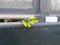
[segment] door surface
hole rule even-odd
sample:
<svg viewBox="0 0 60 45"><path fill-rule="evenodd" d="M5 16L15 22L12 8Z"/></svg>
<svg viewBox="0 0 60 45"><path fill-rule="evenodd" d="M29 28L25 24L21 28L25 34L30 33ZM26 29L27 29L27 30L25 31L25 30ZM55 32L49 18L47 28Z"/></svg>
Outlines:
<svg viewBox="0 0 60 45"><path fill-rule="evenodd" d="M60 26L58 27L43 27L39 28L37 27L33 27L29 29L24 28L16 29L10 30L12 29L6 30L8 29L4 30L0 30L1 31L0 34L0 45L60 45Z"/></svg>

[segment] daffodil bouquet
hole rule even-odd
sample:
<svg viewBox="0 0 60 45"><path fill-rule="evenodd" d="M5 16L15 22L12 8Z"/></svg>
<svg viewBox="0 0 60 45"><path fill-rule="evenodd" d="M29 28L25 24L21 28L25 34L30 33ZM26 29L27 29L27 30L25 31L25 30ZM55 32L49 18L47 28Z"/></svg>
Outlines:
<svg viewBox="0 0 60 45"><path fill-rule="evenodd" d="M32 27L30 26L33 25L38 22L39 22L36 17L32 18L24 18L22 21L24 26L28 28Z"/></svg>

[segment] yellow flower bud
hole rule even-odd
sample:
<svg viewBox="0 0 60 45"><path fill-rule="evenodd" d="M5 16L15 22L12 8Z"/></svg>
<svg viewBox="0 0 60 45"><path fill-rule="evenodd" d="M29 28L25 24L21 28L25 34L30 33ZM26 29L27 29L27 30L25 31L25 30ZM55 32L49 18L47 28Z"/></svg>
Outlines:
<svg viewBox="0 0 60 45"><path fill-rule="evenodd" d="M28 28L32 27L31 26L29 22L27 22Z"/></svg>
<svg viewBox="0 0 60 45"><path fill-rule="evenodd" d="M23 24L26 28L27 27L27 23L24 21L23 20Z"/></svg>

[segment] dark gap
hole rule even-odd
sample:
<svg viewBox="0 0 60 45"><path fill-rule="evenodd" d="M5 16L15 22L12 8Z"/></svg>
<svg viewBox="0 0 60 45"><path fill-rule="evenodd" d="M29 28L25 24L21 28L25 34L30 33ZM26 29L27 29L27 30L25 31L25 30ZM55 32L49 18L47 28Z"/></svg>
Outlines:
<svg viewBox="0 0 60 45"><path fill-rule="evenodd" d="M4 22L4 19L0 19L0 22Z"/></svg>
<svg viewBox="0 0 60 45"><path fill-rule="evenodd" d="M11 19L7 20L7 22L21 22L23 20L21 19Z"/></svg>

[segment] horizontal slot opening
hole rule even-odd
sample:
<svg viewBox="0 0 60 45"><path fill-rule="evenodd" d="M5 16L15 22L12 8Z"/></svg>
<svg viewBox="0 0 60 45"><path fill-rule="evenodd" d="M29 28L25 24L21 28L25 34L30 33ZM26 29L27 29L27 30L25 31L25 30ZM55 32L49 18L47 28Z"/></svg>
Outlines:
<svg viewBox="0 0 60 45"><path fill-rule="evenodd" d="M5 23L22 23L22 20L25 18L32 18L36 15L29 15L31 14L23 15L16 15L18 14L14 15L15 14L11 15L5 14L7 15L1 14L0 17L0 24Z"/></svg>
<svg viewBox="0 0 60 45"><path fill-rule="evenodd" d="M0 19L0 23L9 23L18 22L16 23L21 22L22 22L23 18L19 19L20 18L16 19L10 19L6 18L8 19Z"/></svg>
<svg viewBox="0 0 60 45"><path fill-rule="evenodd" d="M7 22L21 22L23 20L21 19L8 19Z"/></svg>
<svg viewBox="0 0 60 45"><path fill-rule="evenodd" d="M0 22L4 22L4 19L0 19Z"/></svg>

